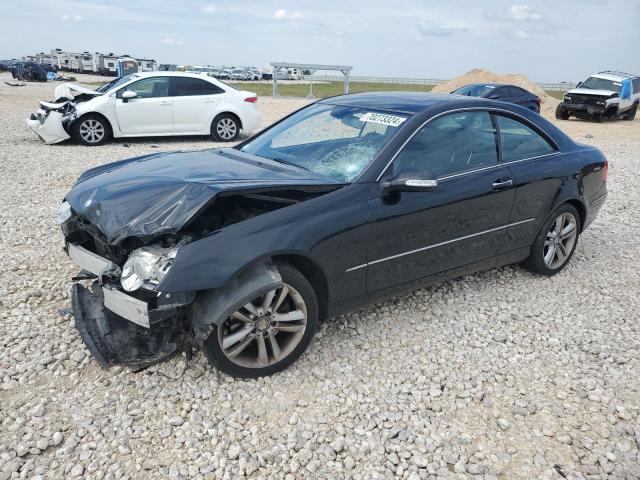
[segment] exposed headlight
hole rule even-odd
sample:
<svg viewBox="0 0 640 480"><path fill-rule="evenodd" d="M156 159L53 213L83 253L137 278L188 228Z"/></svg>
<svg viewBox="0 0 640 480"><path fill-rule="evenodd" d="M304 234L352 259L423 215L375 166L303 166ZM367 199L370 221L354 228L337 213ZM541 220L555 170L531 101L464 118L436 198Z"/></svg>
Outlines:
<svg viewBox="0 0 640 480"><path fill-rule="evenodd" d="M150 289L154 289L162 280L170 269L177 252L178 248L166 248L152 245L135 250L129 256L123 268L121 278L121 285L124 290L129 291L134 291L142 287Z"/></svg>
<svg viewBox="0 0 640 480"><path fill-rule="evenodd" d="M571 101L572 99L572 97L568 95L565 95L564 98L565 101Z"/></svg>
<svg viewBox="0 0 640 480"><path fill-rule="evenodd" d="M57 210L56 218L58 224L62 224L66 222L72 215L71 207L67 201L63 201L59 206Z"/></svg>

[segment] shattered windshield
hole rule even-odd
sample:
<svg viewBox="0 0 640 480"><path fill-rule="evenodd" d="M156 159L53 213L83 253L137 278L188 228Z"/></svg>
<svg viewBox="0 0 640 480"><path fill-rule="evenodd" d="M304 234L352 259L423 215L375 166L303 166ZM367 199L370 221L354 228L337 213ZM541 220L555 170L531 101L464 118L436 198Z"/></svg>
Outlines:
<svg viewBox="0 0 640 480"><path fill-rule="evenodd" d="M314 104L294 114L244 145L240 150L251 154L297 166L312 172L344 181L350 181L357 177L394 135L408 117L392 112L374 111L370 109L335 105Z"/></svg>
<svg viewBox="0 0 640 480"><path fill-rule="evenodd" d="M579 88L584 88L596 90L607 90L617 92L619 92L621 87L621 82L595 77L590 77L582 83Z"/></svg>
<svg viewBox="0 0 640 480"><path fill-rule="evenodd" d="M138 77L137 75L128 75L123 77L117 78L103 85L96 89L96 92L100 93L104 93L113 88L124 84Z"/></svg>

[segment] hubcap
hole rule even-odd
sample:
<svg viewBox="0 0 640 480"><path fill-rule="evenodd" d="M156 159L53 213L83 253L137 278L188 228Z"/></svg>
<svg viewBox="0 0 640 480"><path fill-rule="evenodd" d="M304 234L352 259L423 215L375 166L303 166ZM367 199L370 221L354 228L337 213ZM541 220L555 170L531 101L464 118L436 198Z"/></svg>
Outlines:
<svg viewBox="0 0 640 480"><path fill-rule="evenodd" d="M272 290L248 303L235 312L218 327L218 341L225 356L235 364L248 368L263 368L274 364L288 356L300 342L306 329L307 321L307 311L305 302L299 292L287 283L281 287Z"/></svg>
<svg viewBox="0 0 640 480"><path fill-rule="evenodd" d="M105 134L105 130L103 125L99 122L92 119L88 119L81 123L79 131L81 136L87 143L96 143L100 142L103 138Z"/></svg>
<svg viewBox="0 0 640 480"><path fill-rule="evenodd" d="M543 249L543 257L545 265L550 269L554 269L560 267L566 262L574 247L577 236L577 223L576 219L572 213L566 212L557 217L548 230Z"/></svg>
<svg viewBox="0 0 640 480"><path fill-rule="evenodd" d="M232 119L228 118L223 118L217 123L216 128L217 133L220 138L227 140L232 138L236 135L237 129L237 125Z"/></svg>

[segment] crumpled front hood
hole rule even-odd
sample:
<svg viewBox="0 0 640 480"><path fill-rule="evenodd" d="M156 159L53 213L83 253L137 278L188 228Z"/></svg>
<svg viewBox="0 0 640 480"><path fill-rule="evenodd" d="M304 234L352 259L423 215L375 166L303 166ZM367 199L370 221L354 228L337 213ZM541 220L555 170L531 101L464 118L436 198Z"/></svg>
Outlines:
<svg viewBox="0 0 640 480"><path fill-rule="evenodd" d="M67 83L59 85L55 88L54 93L56 99L60 99L65 98L72 100L74 96L72 92L75 92L80 94L95 95L95 96L102 95L98 92L90 89L77 84Z"/></svg>
<svg viewBox="0 0 640 480"><path fill-rule="evenodd" d="M213 199L222 192L235 191L261 191L294 187L312 190L316 188L345 183L298 168L230 149L201 151L160 153L133 158L97 167L84 172L65 198L75 212L93 224L106 236L109 243L116 244L129 237L146 238L177 232L197 213L210 204Z"/></svg>
<svg viewBox="0 0 640 480"><path fill-rule="evenodd" d="M575 88L570 90L565 94L582 94L598 96L609 96L619 93L614 91L608 90L598 90L586 88Z"/></svg>

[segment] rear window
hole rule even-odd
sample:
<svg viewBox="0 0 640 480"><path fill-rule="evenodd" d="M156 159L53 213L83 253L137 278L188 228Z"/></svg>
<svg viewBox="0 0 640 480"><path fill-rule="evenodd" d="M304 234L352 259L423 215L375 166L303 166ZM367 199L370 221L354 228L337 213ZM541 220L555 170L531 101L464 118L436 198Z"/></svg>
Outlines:
<svg viewBox="0 0 640 480"><path fill-rule="evenodd" d="M467 85L456 90L452 92L453 94L471 96L478 97L482 97L494 91L496 86L486 85Z"/></svg>
<svg viewBox="0 0 640 480"><path fill-rule="evenodd" d="M502 161L505 162L548 154L555 151L554 147L543 137L537 132L523 123L508 117L497 115L496 118L500 133L502 157Z"/></svg>
<svg viewBox="0 0 640 480"><path fill-rule="evenodd" d="M224 92L221 88L209 82L199 79L187 77L175 77L175 89L174 96L197 96L204 95L219 94Z"/></svg>

